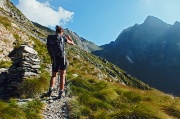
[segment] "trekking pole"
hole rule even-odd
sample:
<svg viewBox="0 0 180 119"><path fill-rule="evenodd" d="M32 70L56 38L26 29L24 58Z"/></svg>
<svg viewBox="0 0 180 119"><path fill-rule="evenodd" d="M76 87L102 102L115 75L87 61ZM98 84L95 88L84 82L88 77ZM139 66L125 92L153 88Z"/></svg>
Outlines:
<svg viewBox="0 0 180 119"><path fill-rule="evenodd" d="M60 70L58 68L58 80L57 84L58 82L57 87L57 95L59 93L60 87Z"/></svg>

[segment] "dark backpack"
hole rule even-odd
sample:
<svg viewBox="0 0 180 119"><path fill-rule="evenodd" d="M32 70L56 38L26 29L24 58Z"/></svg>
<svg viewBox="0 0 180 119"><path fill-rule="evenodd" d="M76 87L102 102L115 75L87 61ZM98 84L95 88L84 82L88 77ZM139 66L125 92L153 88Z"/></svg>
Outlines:
<svg viewBox="0 0 180 119"><path fill-rule="evenodd" d="M48 35L47 39L47 43L46 46L47 44L47 49L49 54L52 59L55 57L65 58L64 57L65 53L64 48L64 43L65 45L64 38L65 37L56 34L54 35Z"/></svg>

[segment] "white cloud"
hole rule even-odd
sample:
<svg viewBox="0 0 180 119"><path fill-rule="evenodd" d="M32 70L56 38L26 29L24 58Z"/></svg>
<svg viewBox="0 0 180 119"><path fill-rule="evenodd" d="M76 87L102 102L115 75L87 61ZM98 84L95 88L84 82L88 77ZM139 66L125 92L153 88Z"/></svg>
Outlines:
<svg viewBox="0 0 180 119"><path fill-rule="evenodd" d="M66 10L61 7L60 6L56 12L50 5L49 2L47 2L41 3L36 0L19 0L19 5L18 3L17 8L21 10L23 14L25 14L26 17L32 21L39 23L42 25L46 26L53 27L56 25L63 25L72 20L74 13Z"/></svg>

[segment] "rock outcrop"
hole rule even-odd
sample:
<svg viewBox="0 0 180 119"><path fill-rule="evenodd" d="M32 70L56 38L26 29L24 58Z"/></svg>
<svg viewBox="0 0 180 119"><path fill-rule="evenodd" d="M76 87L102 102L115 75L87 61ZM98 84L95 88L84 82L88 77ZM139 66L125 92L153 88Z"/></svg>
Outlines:
<svg viewBox="0 0 180 119"><path fill-rule="evenodd" d="M11 52L13 49L13 42L16 40L11 32L5 28L1 23L0 26L0 62L1 60L6 61L10 59L7 57L10 51Z"/></svg>

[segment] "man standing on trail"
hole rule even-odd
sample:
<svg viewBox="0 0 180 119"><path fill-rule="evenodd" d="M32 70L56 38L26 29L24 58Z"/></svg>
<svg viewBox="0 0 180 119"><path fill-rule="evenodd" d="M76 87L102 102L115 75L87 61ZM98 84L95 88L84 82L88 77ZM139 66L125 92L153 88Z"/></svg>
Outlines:
<svg viewBox="0 0 180 119"><path fill-rule="evenodd" d="M64 31L63 28L57 25L56 28L56 34L54 35L49 35L47 38L47 48L50 55L52 59L52 76L50 82L50 87L48 93L48 94L50 97L54 86L57 73L60 69L60 77L59 92L59 96L60 98L64 90L65 78L68 62L66 57L65 55L64 44L67 43L71 45L74 45L74 43L70 36L68 35L64 35Z"/></svg>

